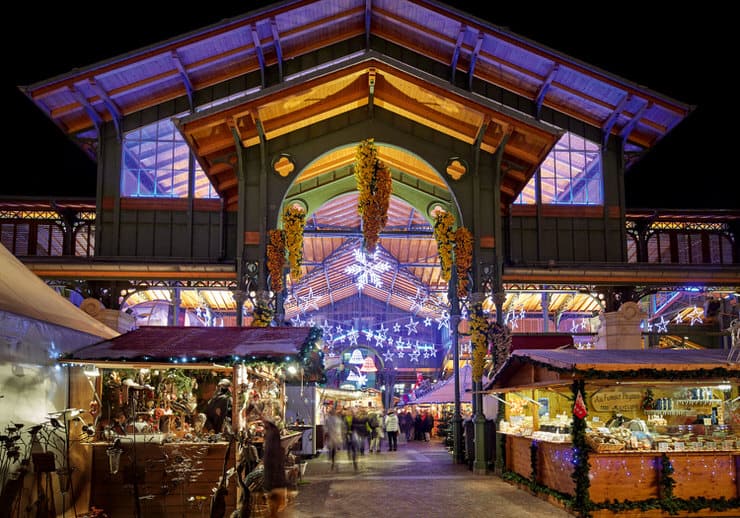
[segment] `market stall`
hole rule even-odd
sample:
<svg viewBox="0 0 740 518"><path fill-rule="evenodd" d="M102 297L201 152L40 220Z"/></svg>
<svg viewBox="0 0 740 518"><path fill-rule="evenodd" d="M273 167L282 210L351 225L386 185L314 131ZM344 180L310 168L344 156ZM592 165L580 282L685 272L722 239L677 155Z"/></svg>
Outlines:
<svg viewBox="0 0 740 518"><path fill-rule="evenodd" d="M560 504L577 515L588 513L595 518L610 516L706 516L737 516L740 512L740 394L738 390L740 364L727 361L727 350L582 350L516 350L484 389L503 402L503 418L497 428L498 464L504 476Z"/></svg>
<svg viewBox="0 0 740 518"><path fill-rule="evenodd" d="M285 381L291 379L290 370L306 381L318 381L323 374L323 356L320 349L320 331L313 328L285 327L211 328L143 327L123 335L78 350L61 360L71 371L70 405L86 410L90 422L87 440L73 442L77 470L89 484L89 504L113 515L201 517L209 510L213 494L220 494L229 513L237 507L244 485L233 480L230 485L240 489L224 491L229 478L239 471L237 477L243 483L259 465L265 433L265 419L278 424L286 456L301 434L285 427ZM249 459L248 464L238 465L237 459ZM299 469L286 463L291 472Z"/></svg>

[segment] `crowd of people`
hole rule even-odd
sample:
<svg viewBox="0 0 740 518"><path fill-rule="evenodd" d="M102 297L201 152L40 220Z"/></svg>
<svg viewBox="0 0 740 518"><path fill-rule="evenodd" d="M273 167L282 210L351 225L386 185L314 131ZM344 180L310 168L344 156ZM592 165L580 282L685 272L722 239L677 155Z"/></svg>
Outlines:
<svg viewBox="0 0 740 518"><path fill-rule="evenodd" d="M366 446L369 453L382 453L384 439L386 452L397 451L399 434L407 441L430 441L434 427L434 416L428 409L413 414L408 410L398 413L393 408L386 411L373 407L371 402L367 407L332 407L328 409L325 421L324 445L330 459L332 470L336 469L336 456L338 451L345 450L355 469L358 469L358 457L365 454Z"/></svg>

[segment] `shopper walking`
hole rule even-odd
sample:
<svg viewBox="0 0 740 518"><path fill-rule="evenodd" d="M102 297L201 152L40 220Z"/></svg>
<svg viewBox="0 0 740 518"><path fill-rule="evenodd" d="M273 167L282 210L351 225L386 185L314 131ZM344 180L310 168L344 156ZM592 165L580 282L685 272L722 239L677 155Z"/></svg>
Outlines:
<svg viewBox="0 0 740 518"><path fill-rule="evenodd" d="M399 430L399 421L398 417L393 409L390 409L384 420L384 426L388 439L388 451L397 451L397 442Z"/></svg>
<svg viewBox="0 0 740 518"><path fill-rule="evenodd" d="M346 436L345 427L345 422L342 418L337 409L332 409L326 417L325 442L326 447L331 463L331 469L335 470L335 462L336 452L341 448Z"/></svg>
<svg viewBox="0 0 740 518"><path fill-rule="evenodd" d="M367 422L370 429L370 438L369 453L373 452L380 453L381 449L381 442L384 434L383 417L382 412L373 410L369 412Z"/></svg>

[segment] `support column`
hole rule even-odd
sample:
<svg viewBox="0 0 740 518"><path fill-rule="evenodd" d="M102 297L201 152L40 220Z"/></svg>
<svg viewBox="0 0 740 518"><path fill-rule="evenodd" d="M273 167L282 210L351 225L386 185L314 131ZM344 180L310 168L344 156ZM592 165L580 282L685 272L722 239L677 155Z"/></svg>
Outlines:
<svg viewBox="0 0 740 518"><path fill-rule="evenodd" d="M459 351L459 334L458 327L460 320L460 308L457 293L457 270L453 252L453 258L451 270L451 278L449 284L448 293L451 304L450 314L451 336L453 351L453 371L455 380L454 393L454 409L452 419L453 443L453 456L455 464L464 464L465 458L463 447L462 432L461 400L460 395L460 373L459 366L460 362Z"/></svg>
<svg viewBox="0 0 740 518"><path fill-rule="evenodd" d="M504 459L505 437L501 434L495 433L495 472L499 475L503 473L504 465ZM503 327L504 323L503 307L506 300L506 293L502 290L498 290L493 294L493 298L496 309L496 322ZM498 425L504 418L504 413L505 409L502 403L498 401L497 408L497 414L493 424L498 430Z"/></svg>

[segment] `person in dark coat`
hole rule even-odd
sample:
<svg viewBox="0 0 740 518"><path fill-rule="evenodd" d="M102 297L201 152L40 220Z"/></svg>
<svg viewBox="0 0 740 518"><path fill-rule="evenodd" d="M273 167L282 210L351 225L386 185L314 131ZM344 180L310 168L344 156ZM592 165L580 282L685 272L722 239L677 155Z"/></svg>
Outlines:
<svg viewBox="0 0 740 518"><path fill-rule="evenodd" d="M423 441L424 437L423 433L423 421L422 416L419 410L414 417L414 430L413 439L416 441Z"/></svg>
<svg viewBox="0 0 740 518"><path fill-rule="evenodd" d="M287 481L285 471L286 453L281 443L281 436L279 428L272 418L264 416L262 418L264 429L263 458L263 488L268 494L268 506L270 518L276 518L287 505Z"/></svg>
<svg viewBox="0 0 740 518"><path fill-rule="evenodd" d="M216 433L221 433L231 431L232 400L231 387L231 381L225 378L219 381L216 392L208 402L205 410L206 420L204 428L207 430L211 430Z"/></svg>

